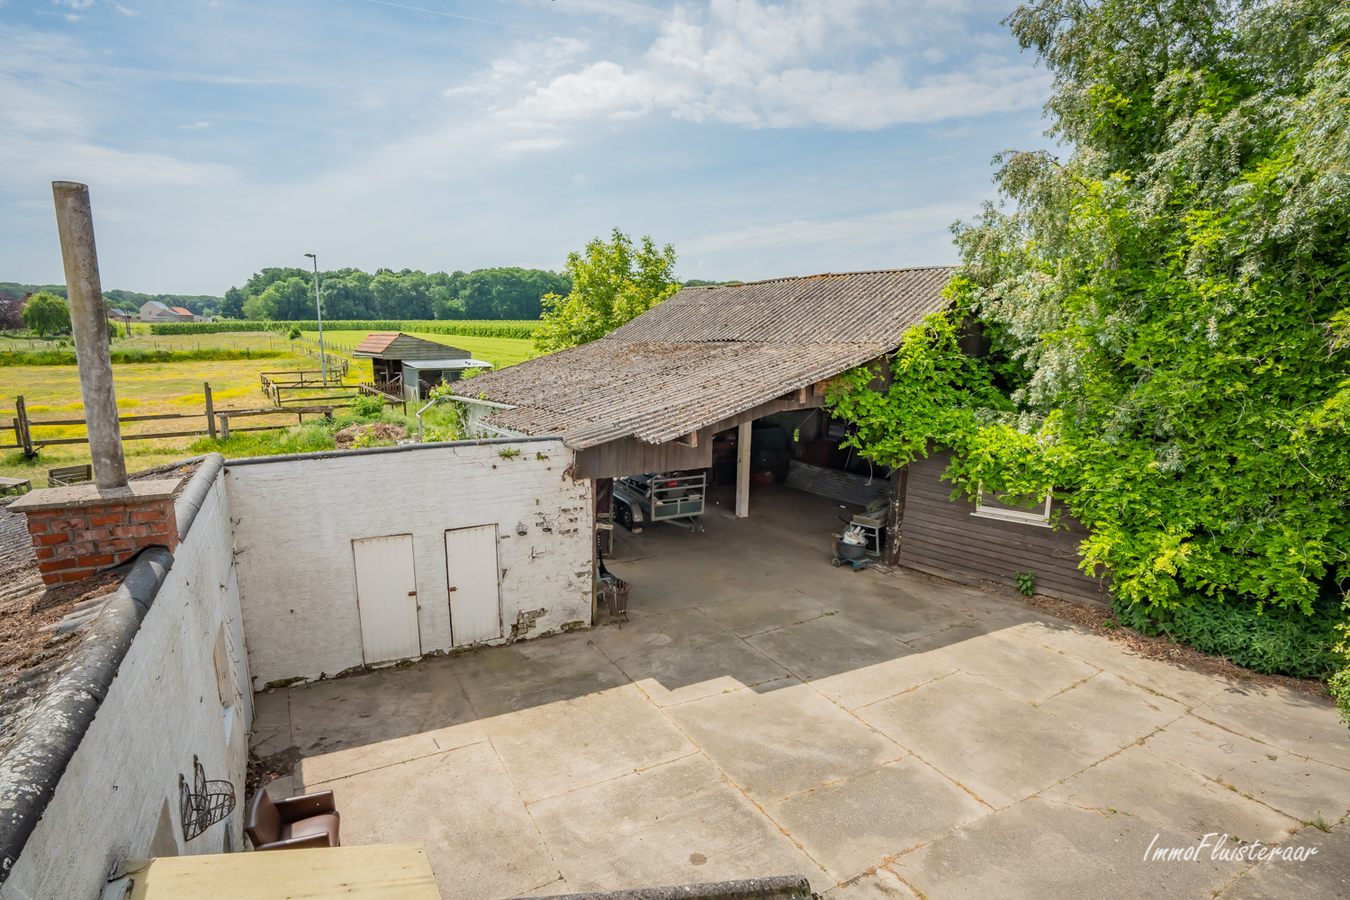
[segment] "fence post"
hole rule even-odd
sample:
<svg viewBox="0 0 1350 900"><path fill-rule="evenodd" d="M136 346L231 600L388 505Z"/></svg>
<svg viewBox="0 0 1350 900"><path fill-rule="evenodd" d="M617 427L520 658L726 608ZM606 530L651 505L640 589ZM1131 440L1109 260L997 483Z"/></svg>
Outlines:
<svg viewBox="0 0 1350 900"><path fill-rule="evenodd" d="M214 415L213 400L212 391L209 383L204 383L205 409L209 436L212 440L216 440L217 434L216 425Z"/></svg>
<svg viewBox="0 0 1350 900"><path fill-rule="evenodd" d="M17 396L16 401L16 433L17 443L21 443L24 456L31 459L35 454L32 443L31 432L27 415L25 401L22 396Z"/></svg>
<svg viewBox="0 0 1350 900"><path fill-rule="evenodd" d="M229 416L223 413L218 416L219 417L221 429L220 432L220 439L226 442L229 438Z"/></svg>

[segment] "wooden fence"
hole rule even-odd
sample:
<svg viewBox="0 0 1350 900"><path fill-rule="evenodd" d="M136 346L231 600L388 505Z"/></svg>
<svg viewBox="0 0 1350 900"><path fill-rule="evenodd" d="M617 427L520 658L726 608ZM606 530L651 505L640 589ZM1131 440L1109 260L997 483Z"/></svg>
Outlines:
<svg viewBox="0 0 1350 900"><path fill-rule="evenodd" d="M230 418L282 415L297 415L297 422L303 422L305 415L331 415L346 404L328 402L303 406L278 406L262 409L215 409L210 384L204 386L205 401L203 412L196 413L119 416L119 423L177 420L196 420L202 424L190 430L122 434L121 439L125 441L207 436L227 438L231 432L250 432L274 430L291 426L288 422L238 428L230 428ZM0 443L0 449L18 449L31 458L44 446L88 443L88 435L77 437L44 437L34 434L33 429L87 425L85 418L32 419L27 412L24 397L18 396L9 428L0 426L0 435L9 430L13 435L13 443Z"/></svg>

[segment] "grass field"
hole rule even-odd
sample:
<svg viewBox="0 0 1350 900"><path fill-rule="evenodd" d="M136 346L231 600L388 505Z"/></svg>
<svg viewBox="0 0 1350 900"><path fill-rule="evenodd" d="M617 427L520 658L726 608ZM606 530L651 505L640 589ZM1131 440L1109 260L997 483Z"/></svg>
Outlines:
<svg viewBox="0 0 1350 900"><path fill-rule="evenodd" d="M495 368L501 368L521 362L534 356L532 340L505 338L493 338L408 332L412 336L444 344L468 351L477 359L492 363ZM325 346L329 351L350 357L351 349L368 335L369 331L343 331L329 328L325 322ZM302 332L305 342L312 347L317 347L317 332ZM370 366L368 361L356 361L362 368L362 380L370 378Z"/></svg>
<svg viewBox="0 0 1350 900"><path fill-rule="evenodd" d="M181 351L217 348L239 350L271 350L295 354L289 357L255 360L201 361L114 365L114 378L119 407L124 415L191 414L194 418L124 423L124 435L205 430L203 383L210 383L216 408L258 408L271 405L260 389L259 372L318 370L318 359L304 354L317 348L317 333L306 333L295 343L275 333L223 333L206 335L152 336L138 328L133 337L115 340L114 348ZM83 412L77 366L8 366L0 371L0 444L14 444L12 425L16 397L23 396L31 421L82 418ZM34 488L45 486L47 468L88 463L89 456L87 444L44 446L34 460L26 460L15 448L0 449L0 476L32 478ZM423 338L462 348L499 369L531 357L532 344L529 340L420 334ZM128 471L160 465L188 456L195 437L124 441ZM328 352L350 357L350 350L369 333L324 329ZM34 427L34 440L83 436L83 425ZM353 360L345 383L351 385L372 378L368 360ZM240 420L239 425L296 424L296 414ZM28 349L27 339L2 339L0 349Z"/></svg>
<svg viewBox="0 0 1350 900"><path fill-rule="evenodd" d="M271 405L260 389L259 372L317 369L317 359L302 355L273 359L114 365L114 383L122 415L188 414L195 418L124 423L125 435L205 430L204 383L210 383L216 408L258 408ZM0 371L0 444L14 444L12 422L16 396L23 396L31 421L83 418L83 409L77 366L10 366ZM116 346L179 350L205 348L300 350L284 339L269 334L231 334L152 338L147 335L117 341ZM46 486L46 468L87 463L89 459L87 444L44 446L34 460L26 460L15 448L0 449L0 476L31 478L35 487ZM124 446L129 471L146 468L183 458L194 437L125 441ZM34 440L83 436L83 425L33 427ZM247 426L298 422L296 414L241 420Z"/></svg>

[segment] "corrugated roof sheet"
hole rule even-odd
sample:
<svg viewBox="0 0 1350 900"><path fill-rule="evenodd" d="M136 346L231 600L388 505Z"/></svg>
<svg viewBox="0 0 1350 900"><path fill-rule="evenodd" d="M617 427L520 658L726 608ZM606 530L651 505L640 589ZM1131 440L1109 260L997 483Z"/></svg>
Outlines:
<svg viewBox="0 0 1350 900"><path fill-rule="evenodd" d="M401 335L400 331L393 333L371 333L353 349L353 354L366 353L378 354L382 352Z"/></svg>
<svg viewBox="0 0 1350 900"><path fill-rule="evenodd" d="M579 450L631 435L653 444L671 440L869 361L897 347L905 330L946 304L940 293L952 271L947 267L780 279L743 285L688 288L600 340L479 376L455 388L456 393L515 406L488 416L486 423L523 434L559 434Z"/></svg>

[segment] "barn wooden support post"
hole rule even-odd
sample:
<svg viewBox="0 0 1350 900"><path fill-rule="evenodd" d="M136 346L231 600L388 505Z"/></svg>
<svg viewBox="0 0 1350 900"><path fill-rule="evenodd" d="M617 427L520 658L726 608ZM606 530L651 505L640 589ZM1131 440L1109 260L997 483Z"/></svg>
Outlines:
<svg viewBox="0 0 1350 900"><path fill-rule="evenodd" d="M104 490L127 487L128 481L123 454L110 354L107 319L100 281L88 187L81 183L57 181L52 183L60 243L62 252L73 335L77 348L77 360L91 456L97 487Z"/></svg>
<svg viewBox="0 0 1350 900"><path fill-rule="evenodd" d="M898 565L900 553L909 467L906 465L893 470L890 477L890 497L887 520L886 539L884 554L885 565L894 566Z"/></svg>
<svg viewBox="0 0 1350 900"><path fill-rule="evenodd" d="M738 425L735 516L740 517L748 517L749 512L748 508L751 460L752 422L747 421Z"/></svg>

